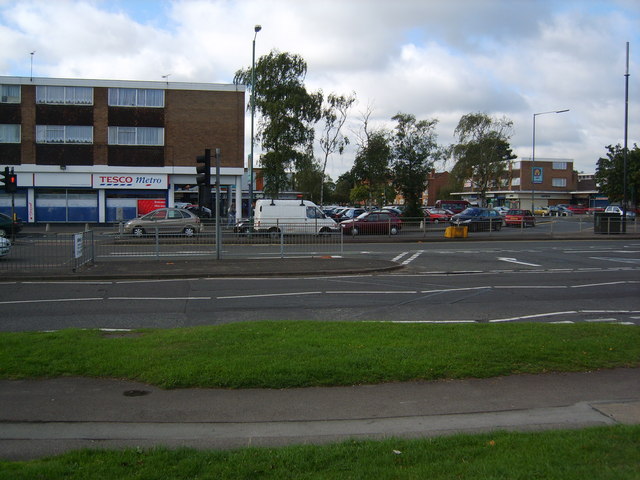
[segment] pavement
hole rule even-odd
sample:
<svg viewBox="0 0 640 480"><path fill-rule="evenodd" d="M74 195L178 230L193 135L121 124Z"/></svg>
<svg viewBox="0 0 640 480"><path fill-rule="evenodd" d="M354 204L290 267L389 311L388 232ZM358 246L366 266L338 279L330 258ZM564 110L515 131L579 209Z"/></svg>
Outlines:
<svg viewBox="0 0 640 480"><path fill-rule="evenodd" d="M79 448L147 448L162 446L171 448L224 449L251 446L279 446L295 444L321 444L352 439L411 438L496 431L532 431L554 429L574 429L622 424L640 424L640 368L622 368L582 373L555 373L475 379L319 388L226 390L222 389L191 389L163 390L150 385L120 380L77 378L0 381L0 458L7 460L25 460L59 454Z"/></svg>
<svg viewBox="0 0 640 480"><path fill-rule="evenodd" d="M261 389L240 390L200 389L163 390L150 385L114 379L62 378L31 380L0 380L0 459L24 460L53 455L80 448L111 448L164 446L221 449L249 446L279 446L293 444L319 444L350 439L410 438L504 430L524 431L640 423L640 368L621 368L583 373L551 373L540 375L518 375L495 378L275 390ZM197 260L114 261L102 262L75 272L54 273L54 279L181 278L237 276L328 275L365 273L402 268L397 263L375 259L323 256L302 258ZM15 280L48 278L40 273L13 271L7 273Z"/></svg>

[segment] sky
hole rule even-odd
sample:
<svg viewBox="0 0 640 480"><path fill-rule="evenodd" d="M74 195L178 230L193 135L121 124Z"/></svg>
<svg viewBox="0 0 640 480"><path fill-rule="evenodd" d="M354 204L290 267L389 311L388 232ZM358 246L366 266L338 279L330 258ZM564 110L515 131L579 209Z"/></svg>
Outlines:
<svg viewBox="0 0 640 480"><path fill-rule="evenodd" d="M514 153L523 159L532 155L535 117L535 157L572 159L577 171L594 174L598 158L606 155L606 146L624 143L626 51L629 42L628 145L640 144L640 70L640 2L633 0L133 0L0 0L0 75L8 76L165 81L211 83L232 83L236 70L251 67L254 34L257 58L274 50L300 55L308 65L305 83L308 90L345 95L355 93L357 100L344 131L352 143L343 156L332 155L326 170L334 179L351 168L365 112L369 112L370 128L394 128L393 116L400 112L414 115L419 120L437 119L438 142L444 146L456 142L454 131L462 115L479 112L513 121L515 131L510 141ZM250 141L250 118L247 114L245 151L248 156ZM452 163L435 165L441 171L452 167ZM255 36L254 26L259 24L263 29ZM568 109L564 114L544 113Z"/></svg>

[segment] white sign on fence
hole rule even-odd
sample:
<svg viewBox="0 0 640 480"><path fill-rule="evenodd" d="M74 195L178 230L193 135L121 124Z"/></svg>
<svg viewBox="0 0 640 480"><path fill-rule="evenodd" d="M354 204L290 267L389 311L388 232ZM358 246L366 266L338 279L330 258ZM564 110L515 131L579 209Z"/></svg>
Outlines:
<svg viewBox="0 0 640 480"><path fill-rule="evenodd" d="M83 251L83 235L84 234L80 233L78 234L74 234L74 255L76 259L82 257Z"/></svg>

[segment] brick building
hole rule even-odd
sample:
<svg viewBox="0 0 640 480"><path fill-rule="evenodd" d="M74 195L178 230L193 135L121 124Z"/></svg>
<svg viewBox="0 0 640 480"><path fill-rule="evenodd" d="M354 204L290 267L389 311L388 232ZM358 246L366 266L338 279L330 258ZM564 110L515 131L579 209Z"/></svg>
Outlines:
<svg viewBox="0 0 640 480"><path fill-rule="evenodd" d="M0 77L0 167L11 166L17 172L19 189L13 198L16 213L26 222L112 222L129 219L154 207L197 202L196 175L196 156L204 154L205 148L221 150L221 205L243 205L243 211L248 209L248 199L243 199L245 90L243 85L41 78ZM11 204L10 196L1 192L0 211L6 213Z"/></svg>

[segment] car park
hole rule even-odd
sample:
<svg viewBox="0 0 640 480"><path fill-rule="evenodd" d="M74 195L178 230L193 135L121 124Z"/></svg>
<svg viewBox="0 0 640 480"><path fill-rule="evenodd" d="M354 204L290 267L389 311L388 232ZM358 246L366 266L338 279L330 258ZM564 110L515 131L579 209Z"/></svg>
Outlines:
<svg viewBox="0 0 640 480"><path fill-rule="evenodd" d="M0 213L0 237L4 237L11 236L13 231L14 234L19 232L22 228L23 224L22 219L18 218L14 221L12 221L11 217L8 215Z"/></svg>
<svg viewBox="0 0 640 480"><path fill-rule="evenodd" d="M510 209L505 216L505 226L512 226L525 227L529 226L534 227L535 225L535 218L530 210L514 209Z"/></svg>
<svg viewBox="0 0 640 480"><path fill-rule="evenodd" d="M622 207L615 205L610 205L605 208L604 213L613 213L617 214L621 216L623 215L623 211ZM630 209L629 208L626 212L626 218L629 219L635 219L636 215L634 211Z"/></svg>
<svg viewBox="0 0 640 480"><path fill-rule="evenodd" d="M153 234L156 232L164 234L183 234L187 236L192 236L203 231L203 226L198 216L191 212L185 209L171 208L162 208L153 211L141 217L127 221L123 229L124 233L138 236L142 236L146 234Z"/></svg>
<svg viewBox="0 0 640 480"><path fill-rule="evenodd" d="M502 228L503 222L503 218L495 210L491 209L476 207L469 207L461 212L452 216L450 222L454 226L467 226L469 231L492 230L498 231Z"/></svg>
<svg viewBox="0 0 640 480"><path fill-rule="evenodd" d="M10 240L4 237L0 237L0 257L3 257L9 254L12 246Z"/></svg>
<svg viewBox="0 0 640 480"><path fill-rule="evenodd" d="M424 210L424 217L426 222L432 223L436 224L442 222L448 222L453 214L453 212L443 209L432 208L428 208Z"/></svg>
<svg viewBox="0 0 640 480"><path fill-rule="evenodd" d="M352 235L365 234L385 234L396 235L400 231L402 222L398 216L386 211L374 211L372 212L366 212L354 219L347 220L340 222L340 227L343 233Z"/></svg>

